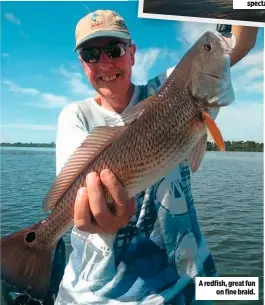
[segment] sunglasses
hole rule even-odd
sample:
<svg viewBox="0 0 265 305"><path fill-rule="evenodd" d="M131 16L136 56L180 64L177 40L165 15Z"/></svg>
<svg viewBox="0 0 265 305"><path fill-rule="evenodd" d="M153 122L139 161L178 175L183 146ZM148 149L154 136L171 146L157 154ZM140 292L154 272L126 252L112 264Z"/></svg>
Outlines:
<svg viewBox="0 0 265 305"><path fill-rule="evenodd" d="M109 57L107 58L113 59L121 57L125 55L127 47L131 45L129 44L118 42L120 43L111 44L101 47L86 48L79 51L79 54L82 60L87 63L96 63L100 60L101 52L104 51L104 53Z"/></svg>

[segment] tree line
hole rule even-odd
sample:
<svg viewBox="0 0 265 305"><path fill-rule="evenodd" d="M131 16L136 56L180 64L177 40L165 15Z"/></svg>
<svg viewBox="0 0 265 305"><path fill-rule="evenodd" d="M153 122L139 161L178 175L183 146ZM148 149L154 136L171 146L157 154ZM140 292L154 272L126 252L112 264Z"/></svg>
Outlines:
<svg viewBox="0 0 265 305"><path fill-rule="evenodd" d="M263 152L264 150L263 145L264 147L263 143L258 143L254 141L225 141L225 145L226 151L236 151L255 152ZM218 149L215 143L207 141L207 151L217 151Z"/></svg>
<svg viewBox="0 0 265 305"><path fill-rule="evenodd" d="M258 143L254 141L225 141L226 152L227 151L235 151L256 152L264 152L263 143ZM4 142L0 144L1 147L43 147L43 148L47 147L51 148L55 148L55 144L54 142L48 143L23 143L19 142L15 143L8 143ZM215 143L207 141L207 151L217 151L218 149Z"/></svg>
<svg viewBox="0 0 265 305"><path fill-rule="evenodd" d="M20 143L22 142L10 143L2 142L0 146L3 147L36 147L53 148L55 147L55 143L54 142L48 143Z"/></svg>

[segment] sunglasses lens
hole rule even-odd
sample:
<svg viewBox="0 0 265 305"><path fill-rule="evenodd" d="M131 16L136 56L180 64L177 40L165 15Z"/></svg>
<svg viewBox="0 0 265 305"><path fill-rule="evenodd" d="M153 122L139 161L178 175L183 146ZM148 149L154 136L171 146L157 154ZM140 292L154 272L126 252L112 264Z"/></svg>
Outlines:
<svg viewBox="0 0 265 305"><path fill-rule="evenodd" d="M123 45L121 44L117 44L113 45L110 45L105 47L104 50L107 56L112 59L120 57L124 55L125 53L125 49Z"/></svg>
<svg viewBox="0 0 265 305"><path fill-rule="evenodd" d="M93 63L98 62L98 61L100 57L101 50L96 48L92 48L94 49L86 49L81 51L80 54L81 57L83 61L89 63Z"/></svg>
<svg viewBox="0 0 265 305"><path fill-rule="evenodd" d="M107 58L113 59L118 58L126 54L126 47L125 45L121 43L116 43L118 44L108 45L103 48L97 48L97 47L89 49L84 49L80 51L80 55L83 61L87 63L96 63L98 62L100 58L101 50L103 49L105 54L109 57Z"/></svg>

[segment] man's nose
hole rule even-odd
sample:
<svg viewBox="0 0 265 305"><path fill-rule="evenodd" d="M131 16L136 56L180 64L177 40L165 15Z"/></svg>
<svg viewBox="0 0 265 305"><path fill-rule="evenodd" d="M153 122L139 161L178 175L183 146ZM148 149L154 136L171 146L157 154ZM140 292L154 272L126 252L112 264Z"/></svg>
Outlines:
<svg viewBox="0 0 265 305"><path fill-rule="evenodd" d="M101 69L108 69L108 68L113 66L113 63L111 59L106 55L104 51L102 51L100 56L100 60L99 60L98 64Z"/></svg>

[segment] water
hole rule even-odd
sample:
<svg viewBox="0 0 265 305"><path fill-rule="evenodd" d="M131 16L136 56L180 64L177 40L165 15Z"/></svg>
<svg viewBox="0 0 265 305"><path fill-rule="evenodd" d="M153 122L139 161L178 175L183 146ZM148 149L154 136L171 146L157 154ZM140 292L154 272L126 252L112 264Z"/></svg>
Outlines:
<svg viewBox="0 0 265 305"><path fill-rule="evenodd" d="M263 153L235 152L228 152L224 153L216 152L208 152L199 171L193 175L192 182L193 195L200 224L216 264L221 276L247 276L260 277L260 298L263 298L263 184ZM261 300L258 302L249 302L238 301L234 304L264 304ZM232 300L231 303L225 302L225 304L233 304ZM215 303L222 305L222 302Z"/></svg>
<svg viewBox="0 0 265 305"><path fill-rule="evenodd" d="M249 276L260 277L260 297L263 297L263 153L228 152L224 153L216 152L207 152L205 158L199 171L192 176L192 189L200 225L221 276ZM42 211L42 201L55 176L55 149L43 148L1 148L1 236L5 235L41 220L45 215ZM262 304L261 300L257 302L237 301L236 304ZM71 249L69 242L69 232L65 239L69 253ZM227 300L225 304L231 304Z"/></svg>

